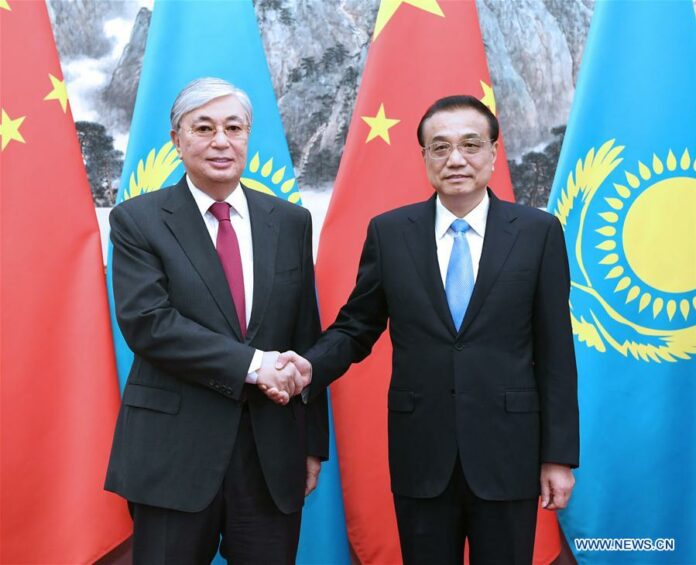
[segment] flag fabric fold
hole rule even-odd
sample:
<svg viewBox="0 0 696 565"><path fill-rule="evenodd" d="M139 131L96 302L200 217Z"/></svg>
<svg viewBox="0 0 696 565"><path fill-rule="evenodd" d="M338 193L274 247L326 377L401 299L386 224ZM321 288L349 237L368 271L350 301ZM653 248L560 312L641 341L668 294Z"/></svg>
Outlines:
<svg viewBox="0 0 696 565"><path fill-rule="evenodd" d="M331 323L353 288L368 221L375 215L398 206L426 199L434 192L427 180L416 136L417 125L425 110L438 98L454 94L474 94L495 111L495 103L475 3L431 0L408 2L381 2L362 80L332 198L321 235L317 263L317 280L322 318L325 327ZM401 563L397 531L389 482L387 455L387 391L391 369L391 347L385 334L377 344L369 357L332 386L332 400L349 536L352 547L361 563ZM550 563L560 552L557 523L554 515L545 511L540 514L535 557L536 563ZM499 197L512 201L513 196L505 152L501 144L491 186Z"/></svg>
<svg viewBox="0 0 696 565"><path fill-rule="evenodd" d="M170 140L169 110L178 92L193 79L206 76L221 77L248 93L253 105L253 124L249 141L248 162L241 180L248 187L300 204L301 200L281 120L252 1L221 2L216 0L199 0L195 2L180 2L172 0L156 0L153 10L118 197L118 202L173 184L185 172ZM323 466L318 488L309 497L304 511L298 558L299 564L350 563L335 451L332 459ZM116 325L111 294L112 313L115 329L115 344L121 388L125 385L133 357Z"/></svg>
<svg viewBox="0 0 696 565"><path fill-rule="evenodd" d="M696 509L692 503L696 470L696 429L692 414L696 388L696 223L696 13L690 0L597 2L548 209L559 217L564 227L572 277L570 302L578 365L581 432L581 463L569 507L561 516L562 527L580 564L673 564L696 563Z"/></svg>
<svg viewBox="0 0 696 565"><path fill-rule="evenodd" d="M1 444L0 563L92 563L130 536L131 524L124 501L102 489L119 401L98 224L45 3L10 1L0 2L1 51L0 132L0 276L0 426Z"/></svg>

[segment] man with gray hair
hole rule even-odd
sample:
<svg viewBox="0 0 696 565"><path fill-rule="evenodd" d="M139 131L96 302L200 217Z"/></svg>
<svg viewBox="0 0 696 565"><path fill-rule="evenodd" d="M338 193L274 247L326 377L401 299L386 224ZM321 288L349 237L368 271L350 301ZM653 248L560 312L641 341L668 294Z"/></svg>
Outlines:
<svg viewBox="0 0 696 565"><path fill-rule="evenodd" d="M233 563L295 563L303 498L316 486L321 461L328 457L327 403L325 395L306 405L296 396L312 379L292 366L275 367L279 350L305 351L320 333L313 274L311 218L306 209L245 188L239 181L245 166L253 111L248 95L222 79L202 78L189 83L176 98L171 111L171 137L187 172L176 185L123 202L110 215L113 250L113 283L118 324L135 357L123 396L104 488L127 498L134 521L133 562L151 565L170 563L197 564L210 562L218 550ZM270 401L263 392L271 388L283 392L280 402Z"/></svg>

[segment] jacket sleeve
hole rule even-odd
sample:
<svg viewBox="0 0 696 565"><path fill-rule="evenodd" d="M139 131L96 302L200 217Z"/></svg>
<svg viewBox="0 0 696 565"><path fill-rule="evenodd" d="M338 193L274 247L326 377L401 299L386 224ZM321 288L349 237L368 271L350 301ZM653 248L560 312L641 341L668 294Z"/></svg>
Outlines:
<svg viewBox="0 0 696 565"><path fill-rule="evenodd" d="M171 304L167 289L168 278L160 258L147 239L127 206L119 205L112 210L110 219L113 248L112 274L118 324L129 347L140 357L167 374L194 382L234 399L239 399L254 349L229 336L218 333L183 315Z"/></svg>
<svg viewBox="0 0 696 565"><path fill-rule="evenodd" d="M335 321L324 333L312 349L307 353L307 357L314 366L310 397L319 393L327 386L346 372L351 364L361 361L369 355L375 343L386 328L388 316L388 307L382 283L379 231L374 218L369 224L366 239L361 256L356 283L346 303L341 309Z"/></svg>
<svg viewBox="0 0 696 565"><path fill-rule="evenodd" d="M577 384L577 374L569 306L570 277L566 249L562 228L557 218L553 217L547 232L534 301L533 319L534 369L541 402L541 462L565 464L576 468L579 463L579 434Z"/></svg>

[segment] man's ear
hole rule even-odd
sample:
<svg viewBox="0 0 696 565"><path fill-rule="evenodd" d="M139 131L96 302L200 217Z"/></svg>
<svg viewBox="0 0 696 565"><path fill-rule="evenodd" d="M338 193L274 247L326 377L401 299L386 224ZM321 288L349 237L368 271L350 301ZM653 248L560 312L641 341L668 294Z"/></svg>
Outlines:
<svg viewBox="0 0 696 565"><path fill-rule="evenodd" d="M177 150L179 157L181 157L180 146L180 137L177 130L171 130L170 133L170 137L173 143Z"/></svg>
<svg viewBox="0 0 696 565"><path fill-rule="evenodd" d="M492 144L491 148L492 152L492 165L494 165L496 161L497 157L497 153L499 145L499 143L497 140Z"/></svg>

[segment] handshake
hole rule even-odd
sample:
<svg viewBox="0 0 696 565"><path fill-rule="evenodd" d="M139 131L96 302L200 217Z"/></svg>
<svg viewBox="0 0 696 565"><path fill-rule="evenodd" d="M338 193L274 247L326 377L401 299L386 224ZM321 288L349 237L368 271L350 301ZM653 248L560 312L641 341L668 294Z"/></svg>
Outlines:
<svg viewBox="0 0 696 565"><path fill-rule="evenodd" d="M311 363L293 351L281 353L273 351L263 353L262 364L257 373L257 385L266 395L270 399L281 406L287 404L292 396L298 395L311 383L312 373Z"/></svg>

